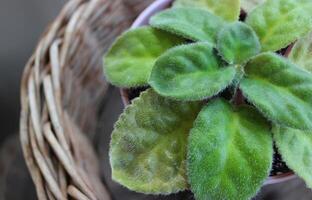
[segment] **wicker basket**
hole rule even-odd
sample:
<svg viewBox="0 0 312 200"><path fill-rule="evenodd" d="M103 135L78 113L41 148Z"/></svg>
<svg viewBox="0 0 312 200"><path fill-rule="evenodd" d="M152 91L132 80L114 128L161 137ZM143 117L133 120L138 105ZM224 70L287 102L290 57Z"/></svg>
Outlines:
<svg viewBox="0 0 312 200"><path fill-rule="evenodd" d="M100 180L99 175L98 161L90 141L93 137L98 119L98 111L102 100L107 88L102 72L102 57L104 52L118 34L127 28L141 10L151 3L151 0L70 0L56 19L49 27L41 39L33 55L27 64L22 78L21 93L20 139L25 159L32 178L36 187L37 195L40 200L51 199L110 199L109 193Z"/></svg>

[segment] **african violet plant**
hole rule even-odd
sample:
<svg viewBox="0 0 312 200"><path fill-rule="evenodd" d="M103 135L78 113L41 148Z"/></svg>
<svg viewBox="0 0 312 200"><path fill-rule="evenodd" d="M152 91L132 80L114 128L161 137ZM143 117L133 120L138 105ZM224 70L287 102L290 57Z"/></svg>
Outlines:
<svg viewBox="0 0 312 200"><path fill-rule="evenodd" d="M116 86L131 88L150 85L150 88L145 91L128 106L118 120L113 131L110 149L110 158L113 179L132 190L150 194L167 194L190 189L198 200L214 199L248 199L255 195L270 172L273 154L273 142L275 142L283 158L292 169L305 180L308 186L312 188L312 73L312 36L307 35L312 28L312 0L286 0L252 1L226 0L177 0L173 7L157 14L150 19L150 26L130 30L119 37L104 58L105 73L108 80ZM288 58L276 53L297 40ZM240 6L248 12L246 19L239 21ZM225 97L224 90L231 91L232 98Z"/></svg>

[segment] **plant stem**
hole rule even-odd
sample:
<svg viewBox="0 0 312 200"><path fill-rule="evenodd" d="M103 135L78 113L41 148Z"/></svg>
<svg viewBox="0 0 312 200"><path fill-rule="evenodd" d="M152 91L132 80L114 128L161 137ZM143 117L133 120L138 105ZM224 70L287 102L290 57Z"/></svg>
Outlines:
<svg viewBox="0 0 312 200"><path fill-rule="evenodd" d="M236 88L236 90L231 101L232 101L232 103L236 105L240 105L245 104L245 100L241 90L238 88Z"/></svg>

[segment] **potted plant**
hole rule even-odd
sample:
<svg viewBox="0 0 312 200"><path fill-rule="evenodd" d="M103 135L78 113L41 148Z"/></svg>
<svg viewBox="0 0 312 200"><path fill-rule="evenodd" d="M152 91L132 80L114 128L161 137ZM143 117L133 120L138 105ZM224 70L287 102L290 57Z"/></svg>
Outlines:
<svg viewBox="0 0 312 200"><path fill-rule="evenodd" d="M129 88L133 91L142 91L123 112L115 125L110 146L110 159L113 179L131 190L148 194L169 194L188 189L194 193L196 199L249 199L255 195L271 172L275 144L286 163L297 175L304 179L308 186L312 188L312 78L310 60L312 42L308 33L312 30L312 0L295 0L246 1L232 0L213 1L205 0L176 0L171 8L158 12L149 19L149 25L129 30L118 38L104 57L104 69L106 78L114 85L123 88ZM159 5L165 6L164 1L157 1ZM147 13L141 21L147 20ZM246 11L241 13L241 7Z"/></svg>

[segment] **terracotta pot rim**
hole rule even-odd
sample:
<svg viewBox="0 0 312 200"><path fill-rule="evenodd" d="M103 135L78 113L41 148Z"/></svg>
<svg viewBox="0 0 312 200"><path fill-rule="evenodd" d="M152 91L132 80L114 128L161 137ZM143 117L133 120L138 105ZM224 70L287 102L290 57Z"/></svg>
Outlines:
<svg viewBox="0 0 312 200"><path fill-rule="evenodd" d="M155 14L156 13L164 9L169 7L172 1L173 0L156 0L142 12L134 22L131 27L131 29L132 29L145 25L149 24L148 23L149 18ZM293 172L286 172L288 173L284 173L277 175L268 177L263 184L264 185L268 185L275 184L291 180L297 177ZM122 101L125 107L126 106L128 105L132 102L130 102L128 93L129 89L124 88L120 88L120 92ZM291 44L287 50L285 55L288 56L292 48Z"/></svg>

